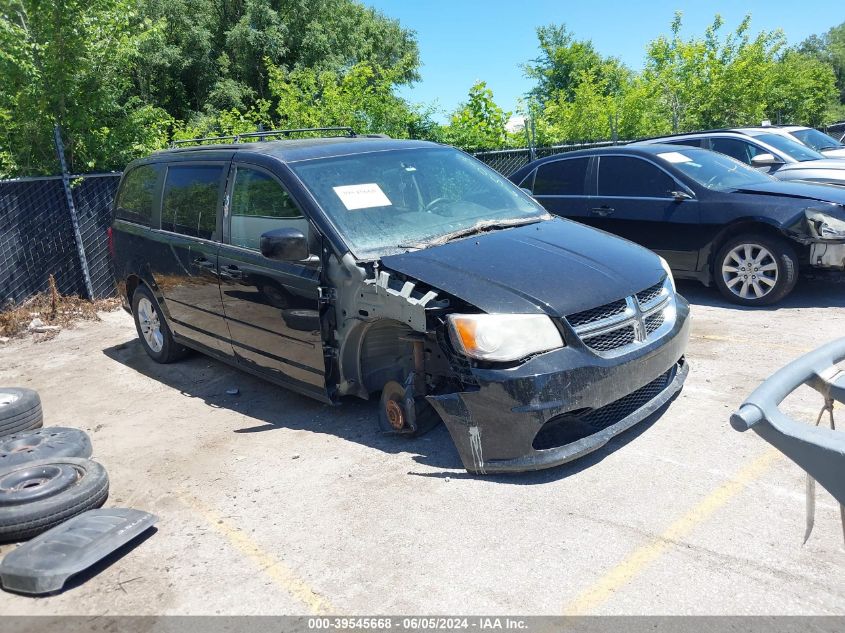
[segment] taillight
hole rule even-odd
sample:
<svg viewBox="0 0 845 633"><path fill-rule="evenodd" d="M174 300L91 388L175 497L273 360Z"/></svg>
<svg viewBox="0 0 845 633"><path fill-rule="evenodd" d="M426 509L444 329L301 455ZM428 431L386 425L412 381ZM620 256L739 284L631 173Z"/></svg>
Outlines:
<svg viewBox="0 0 845 633"><path fill-rule="evenodd" d="M112 227L108 227L106 232L107 234L107 241L109 254L113 259L115 256L115 251L114 244L113 231Z"/></svg>

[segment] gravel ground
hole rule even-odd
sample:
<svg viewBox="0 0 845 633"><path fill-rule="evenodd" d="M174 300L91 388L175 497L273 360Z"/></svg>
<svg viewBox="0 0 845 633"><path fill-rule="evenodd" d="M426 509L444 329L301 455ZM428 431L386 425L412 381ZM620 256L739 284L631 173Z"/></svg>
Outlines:
<svg viewBox="0 0 845 633"><path fill-rule="evenodd" d="M148 359L137 341L130 317L121 311L65 331L52 341L15 340L0 346L0 383L39 389L48 425L75 425L91 433L96 456L112 477L108 506L131 506L158 514L158 530L133 549L60 595L39 599L0 593L2 614L561 614L842 614L845 609L845 554L838 507L826 491L819 491L815 531L804 545L804 473L752 434L732 431L727 416L758 383L793 357L845 333L845 286L803 283L783 306L770 310L745 310L725 305L715 292L690 283L679 288L693 303L693 329L688 355L692 370L683 392L666 410L585 459L554 470L508 477L473 477L464 472L444 427L416 440L381 436L375 428L376 403L351 400L333 408L280 389L197 354L175 365L159 366ZM808 420L819 410L821 399L808 389L789 400L787 410Z"/></svg>

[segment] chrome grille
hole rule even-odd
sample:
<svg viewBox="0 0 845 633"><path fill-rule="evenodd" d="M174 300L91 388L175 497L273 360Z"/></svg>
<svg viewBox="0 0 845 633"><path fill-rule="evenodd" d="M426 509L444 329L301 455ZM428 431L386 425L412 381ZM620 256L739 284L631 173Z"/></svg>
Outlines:
<svg viewBox="0 0 845 633"><path fill-rule="evenodd" d="M665 277L661 282L625 298L588 310L569 315L566 319L584 344L593 351L602 354L620 353L631 346L644 343L656 336L660 336L663 328L667 325L667 309L674 304L671 282Z"/></svg>

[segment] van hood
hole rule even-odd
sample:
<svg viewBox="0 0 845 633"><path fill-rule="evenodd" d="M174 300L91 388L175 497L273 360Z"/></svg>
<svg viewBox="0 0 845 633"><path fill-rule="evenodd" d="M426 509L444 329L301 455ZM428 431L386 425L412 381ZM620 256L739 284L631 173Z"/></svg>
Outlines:
<svg viewBox="0 0 845 633"><path fill-rule="evenodd" d="M558 317L607 304L646 289L661 281L665 274L658 256L636 244L575 222L557 218L533 224L475 235L418 251L383 257L381 261L384 267L414 278L463 300L488 313L542 313Z"/></svg>

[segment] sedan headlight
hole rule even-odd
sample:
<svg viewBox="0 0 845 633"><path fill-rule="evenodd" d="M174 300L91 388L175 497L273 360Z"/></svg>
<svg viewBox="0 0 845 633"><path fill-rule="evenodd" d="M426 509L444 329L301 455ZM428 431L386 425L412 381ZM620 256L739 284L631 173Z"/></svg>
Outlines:
<svg viewBox="0 0 845 633"><path fill-rule="evenodd" d="M816 231L822 239L845 239L845 221L833 217L822 213L818 213L813 215L811 219L814 223Z"/></svg>
<svg viewBox="0 0 845 633"><path fill-rule="evenodd" d="M658 256L660 260L662 266L667 275L667 278L670 284L672 291L676 293L676 287L673 275L669 265L667 261L662 257Z"/></svg>
<svg viewBox="0 0 845 633"><path fill-rule="evenodd" d="M550 317L543 315L505 314L454 314L448 316L451 340L456 349L475 359L491 361L515 361L530 355L562 347L564 344L560 333Z"/></svg>

